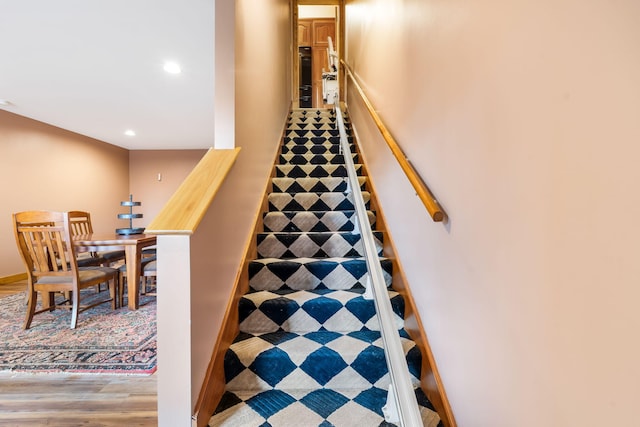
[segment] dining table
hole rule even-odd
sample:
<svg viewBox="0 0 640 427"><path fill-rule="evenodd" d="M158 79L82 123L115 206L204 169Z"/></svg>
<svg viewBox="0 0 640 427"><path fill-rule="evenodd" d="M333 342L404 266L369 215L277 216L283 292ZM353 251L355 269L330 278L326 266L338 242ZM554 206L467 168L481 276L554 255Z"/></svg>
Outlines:
<svg viewBox="0 0 640 427"><path fill-rule="evenodd" d="M136 234L98 233L84 234L74 236L73 240L77 252L94 252L118 250L125 250L126 275L128 290L128 309L135 310L139 308L139 299L141 268L142 249L156 244L156 236L147 234Z"/></svg>

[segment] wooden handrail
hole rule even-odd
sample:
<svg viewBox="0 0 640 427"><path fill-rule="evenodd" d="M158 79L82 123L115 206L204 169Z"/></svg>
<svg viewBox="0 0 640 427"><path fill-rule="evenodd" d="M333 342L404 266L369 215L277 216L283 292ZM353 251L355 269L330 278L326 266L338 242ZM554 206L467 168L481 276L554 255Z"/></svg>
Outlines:
<svg viewBox="0 0 640 427"><path fill-rule="evenodd" d="M190 235L194 233L229 171L233 165L240 150L240 147L233 149L226 149L222 150L210 149L203 157L154 219L144 231L149 234L183 234Z"/></svg>
<svg viewBox="0 0 640 427"><path fill-rule="evenodd" d="M385 126L346 62L342 59L341 62L347 75L351 80L366 106L375 123L387 144L396 158L400 166L413 186L418 196L426 208L434 222L442 222L446 218L446 214L437 201L428 187L408 159L398 144Z"/></svg>

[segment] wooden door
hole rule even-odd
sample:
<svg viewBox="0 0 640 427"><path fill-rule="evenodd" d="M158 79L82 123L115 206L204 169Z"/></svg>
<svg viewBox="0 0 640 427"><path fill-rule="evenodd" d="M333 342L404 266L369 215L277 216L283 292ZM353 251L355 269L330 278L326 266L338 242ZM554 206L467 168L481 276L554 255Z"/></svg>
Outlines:
<svg viewBox="0 0 640 427"><path fill-rule="evenodd" d="M312 80L313 89L313 104L314 108L320 108L324 107L322 88L322 73L323 69L329 72L328 58L328 54L327 50L329 45L328 38L330 36L335 43L335 19L314 19L312 22L312 53L313 63Z"/></svg>

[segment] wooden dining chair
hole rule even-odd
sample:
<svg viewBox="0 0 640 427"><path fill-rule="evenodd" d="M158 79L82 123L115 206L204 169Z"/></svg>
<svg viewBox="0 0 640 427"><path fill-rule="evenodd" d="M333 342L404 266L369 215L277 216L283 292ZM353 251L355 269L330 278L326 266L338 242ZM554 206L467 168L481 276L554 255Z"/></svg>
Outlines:
<svg viewBox="0 0 640 427"><path fill-rule="evenodd" d="M156 256L150 256L144 257L141 258L141 276L139 286L139 293L143 295L147 293L147 280L154 280L156 275ZM119 289L118 304L122 307L124 304L125 287L131 286L126 280L127 272L127 265L124 264L118 267L119 273Z"/></svg>
<svg viewBox="0 0 640 427"><path fill-rule="evenodd" d="M72 238L73 237L86 234L92 234L93 232L90 215L88 212L80 211L68 211L70 222ZM108 265L108 261L96 252L84 252L82 253L78 253L77 261L79 267L96 266L104 266Z"/></svg>
<svg viewBox="0 0 640 427"><path fill-rule="evenodd" d="M146 264L143 269L143 281L141 289L141 293L147 295L156 296L157 278L157 260L155 257L152 261ZM153 285L153 291L150 291L148 287L149 285Z"/></svg>
<svg viewBox="0 0 640 427"><path fill-rule="evenodd" d="M93 265L110 266L115 263L125 259L125 250L115 250L97 253L92 251L88 257L80 257L78 260L78 266L89 266ZM76 236L89 234L93 234L93 230L90 213L85 211L70 211L69 215L71 223L71 231L72 236Z"/></svg>
<svg viewBox="0 0 640 427"><path fill-rule="evenodd" d="M115 310L118 288L118 270L106 267L78 267L71 231L71 221L67 212L36 211L28 211L13 214L14 233L19 250L27 271L28 306L23 328L29 329L34 315L59 308L70 308L72 312L71 317L71 329L76 327L79 313L91 307L111 301L111 307ZM80 306L80 290L104 282L109 282L109 297L87 306ZM60 303L56 303L55 296L59 292L70 296ZM43 294L42 308L36 311L38 292Z"/></svg>

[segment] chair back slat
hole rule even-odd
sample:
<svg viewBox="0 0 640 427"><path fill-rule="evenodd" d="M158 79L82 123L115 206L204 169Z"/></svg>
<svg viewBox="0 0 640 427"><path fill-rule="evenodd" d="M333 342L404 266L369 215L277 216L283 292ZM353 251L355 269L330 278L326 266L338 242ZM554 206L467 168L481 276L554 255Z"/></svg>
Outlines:
<svg viewBox="0 0 640 427"><path fill-rule="evenodd" d="M32 276L33 282L36 282L38 277L45 276L76 276L76 265L72 260L75 255L70 233L67 213L47 212L25 212L14 215L16 236L22 257L29 269L28 274ZM43 221L44 218L51 219L50 221Z"/></svg>
<svg viewBox="0 0 640 427"><path fill-rule="evenodd" d="M90 214L89 212L79 211L68 211L70 221L71 231L72 236L84 235L93 233L93 231Z"/></svg>
<svg viewBox="0 0 640 427"><path fill-rule="evenodd" d="M23 328L28 329L35 314L52 311L62 303L71 309L71 329L76 327L79 312L83 310L102 303L111 302L112 309L116 309L118 290L118 271L110 268L80 269L77 263L76 252L72 238L72 226L68 212L28 211L13 214L14 231L16 240L27 271L28 280L27 297L27 311ZM105 282L109 282L109 297L85 306L80 305L80 290L92 286L98 285ZM58 305L55 297L55 293L64 293L65 300ZM41 309L36 310L38 294L44 294ZM87 227L80 230L89 230Z"/></svg>

